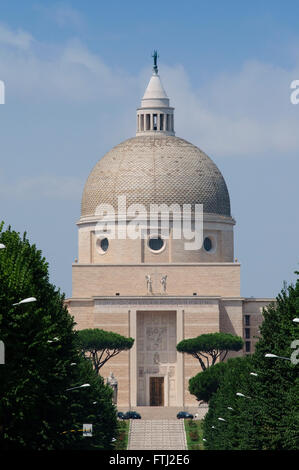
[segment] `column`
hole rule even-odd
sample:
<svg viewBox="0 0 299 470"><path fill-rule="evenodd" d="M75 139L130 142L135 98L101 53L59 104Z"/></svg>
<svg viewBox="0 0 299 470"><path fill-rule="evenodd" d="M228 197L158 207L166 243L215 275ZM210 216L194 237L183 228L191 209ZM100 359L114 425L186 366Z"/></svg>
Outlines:
<svg viewBox="0 0 299 470"><path fill-rule="evenodd" d="M184 354L177 352L177 367L176 374L177 396L177 406L184 407L184 390L185 386L184 361ZM184 339L184 309L178 309L176 313L177 327L177 343Z"/></svg>
<svg viewBox="0 0 299 470"><path fill-rule="evenodd" d="M164 114L163 117L163 131L166 131L167 129L166 124L167 126L167 114Z"/></svg>
<svg viewBox="0 0 299 470"><path fill-rule="evenodd" d="M150 117L150 129L152 132L154 128L153 123L153 115L151 112Z"/></svg>
<svg viewBox="0 0 299 470"><path fill-rule="evenodd" d="M134 344L129 353L130 363L129 367L130 387L130 397L129 401L130 405L130 409L137 406L137 402L137 314L135 309L129 311L129 336L135 339Z"/></svg>
<svg viewBox="0 0 299 470"><path fill-rule="evenodd" d="M168 369L167 367L167 372L164 377L164 388L165 386L164 395L165 399L164 400L164 406L167 407L169 406L169 380Z"/></svg>
<svg viewBox="0 0 299 470"><path fill-rule="evenodd" d="M160 131L160 116L161 116L159 112L157 115L157 131Z"/></svg>

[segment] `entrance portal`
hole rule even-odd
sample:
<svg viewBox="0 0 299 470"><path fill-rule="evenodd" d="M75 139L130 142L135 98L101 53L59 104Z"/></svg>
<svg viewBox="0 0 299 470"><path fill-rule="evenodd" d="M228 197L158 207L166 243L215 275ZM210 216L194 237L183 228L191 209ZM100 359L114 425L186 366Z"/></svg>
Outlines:
<svg viewBox="0 0 299 470"><path fill-rule="evenodd" d="M137 406L176 406L177 400L177 387L176 374L177 358L178 354L176 348L177 341L176 320L176 311L157 310L155 311L137 311L136 352L137 360L136 369L136 383L132 380L137 389Z"/></svg>
<svg viewBox="0 0 299 470"><path fill-rule="evenodd" d="M164 377L150 377L150 406L164 406Z"/></svg>

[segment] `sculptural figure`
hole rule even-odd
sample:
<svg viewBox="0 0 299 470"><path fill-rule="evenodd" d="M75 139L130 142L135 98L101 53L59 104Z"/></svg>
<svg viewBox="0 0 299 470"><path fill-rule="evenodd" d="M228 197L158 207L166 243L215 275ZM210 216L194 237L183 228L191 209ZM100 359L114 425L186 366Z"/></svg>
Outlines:
<svg viewBox="0 0 299 470"><path fill-rule="evenodd" d="M152 280L150 275L149 274L145 276L147 283L147 293L150 294L152 293Z"/></svg>
<svg viewBox="0 0 299 470"><path fill-rule="evenodd" d="M153 69L154 73L158 74L158 70L157 61L158 55L157 50L153 50L155 51L153 52L152 56L154 60L154 64Z"/></svg>
<svg viewBox="0 0 299 470"><path fill-rule="evenodd" d="M162 293L166 293L167 281L167 275L163 275L165 276L162 276L160 281L162 288Z"/></svg>
<svg viewBox="0 0 299 470"><path fill-rule="evenodd" d="M113 373L114 372L110 372L110 376L107 379L107 384L112 388L113 392L112 400L113 404L117 405L118 384L118 382Z"/></svg>

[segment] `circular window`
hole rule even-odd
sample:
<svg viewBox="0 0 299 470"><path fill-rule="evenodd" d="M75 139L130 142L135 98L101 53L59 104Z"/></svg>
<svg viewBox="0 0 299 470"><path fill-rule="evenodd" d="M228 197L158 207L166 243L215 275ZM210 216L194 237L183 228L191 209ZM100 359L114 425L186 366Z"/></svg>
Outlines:
<svg viewBox="0 0 299 470"><path fill-rule="evenodd" d="M209 252L210 251L211 251L213 247L211 239L208 237L207 236L204 240L203 246L204 244L204 249Z"/></svg>
<svg viewBox="0 0 299 470"><path fill-rule="evenodd" d="M109 242L108 238L104 237L106 238L98 239L97 242L98 249L101 254L105 253L108 249L109 246Z"/></svg>
<svg viewBox="0 0 299 470"><path fill-rule="evenodd" d="M160 236L156 237L150 238L148 244L150 249L154 251L158 251L162 249L164 245L164 243L163 239Z"/></svg>

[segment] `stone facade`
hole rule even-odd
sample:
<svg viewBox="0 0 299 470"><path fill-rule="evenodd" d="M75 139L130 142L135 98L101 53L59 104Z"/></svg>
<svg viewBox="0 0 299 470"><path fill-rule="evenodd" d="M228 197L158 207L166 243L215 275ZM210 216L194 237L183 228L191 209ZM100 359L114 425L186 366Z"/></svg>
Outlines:
<svg viewBox="0 0 299 470"><path fill-rule="evenodd" d="M113 296L93 297L92 301L85 299L67 299L67 305L77 324L77 328L99 328L135 338L135 344L130 352L124 352L109 361L101 370L102 376L107 377L113 372L119 383L118 404L123 407L146 406L150 404L150 377L164 377L163 406L196 406L196 400L188 393L188 380L201 370L198 361L191 357L177 352L176 345L181 339L194 337L205 333L221 331L230 333L243 337L245 342L244 350L237 353L230 353L228 357L246 354L246 342L250 342L250 352L253 352L259 325L262 320L261 309L270 303L272 299L258 299L237 297L168 296ZM250 329L250 337L246 339L245 329ZM245 325L249 316L249 326Z"/></svg>

